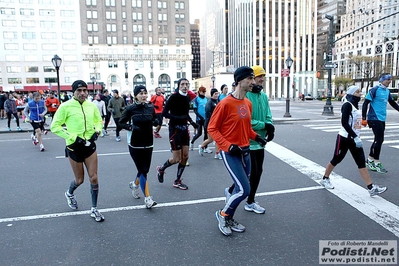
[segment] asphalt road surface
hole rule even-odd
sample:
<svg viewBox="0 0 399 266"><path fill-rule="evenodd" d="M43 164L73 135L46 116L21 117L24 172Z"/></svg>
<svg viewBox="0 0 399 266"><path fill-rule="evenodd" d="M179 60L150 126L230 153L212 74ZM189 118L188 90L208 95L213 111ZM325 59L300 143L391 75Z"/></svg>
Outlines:
<svg viewBox="0 0 399 266"><path fill-rule="evenodd" d="M64 193L73 177L68 160L64 158L64 141L51 133L44 137L45 152L39 152L39 148L31 143L29 133L0 134L1 156L0 255L0 265L243 265L317 265L319 261L319 240L399 240L399 209L397 167L399 126L397 116L388 121L381 159L389 172L384 175L371 172L371 177L376 184L388 186L388 191L380 196L370 198L350 153L336 169L331 177L335 190L325 190L318 183L324 172L324 168L332 156L337 132L339 128L339 119L326 119L315 114L321 113L320 105L305 106L294 104L291 114L298 117L306 113L316 115L311 119L295 121L287 120L276 121L276 136L274 141L267 144L263 174L256 199L267 210L264 215L246 212L242 202L234 217L248 229L244 232L225 237L219 232L214 213L224 205L224 188L232 184L222 161L213 158L213 154L200 156L197 149L190 152L189 166L184 170L183 179L189 188L186 192L171 186L177 170L176 165L167 169L164 184L157 183L155 168L171 156L167 139L167 130L164 126L161 131L162 139L156 139L149 178L150 193L159 204L151 210L145 209L143 199L133 199L128 183L136 176L136 169L128 153L126 141L126 132L122 131L122 142L116 143L113 131L110 136L98 140L100 194L98 206L105 217L104 223L97 223L89 216L90 202L89 179L75 191L79 205L79 211L73 211L67 205ZM372 132L365 128L362 133L366 155L372 139ZM283 117L284 102L275 104L272 110L275 117ZM202 140L202 136L196 143L195 148Z"/></svg>

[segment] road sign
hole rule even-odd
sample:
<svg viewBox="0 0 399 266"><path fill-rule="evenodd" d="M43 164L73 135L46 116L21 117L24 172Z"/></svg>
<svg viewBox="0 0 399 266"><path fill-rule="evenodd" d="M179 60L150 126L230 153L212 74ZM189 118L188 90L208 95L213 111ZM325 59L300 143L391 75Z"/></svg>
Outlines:
<svg viewBox="0 0 399 266"><path fill-rule="evenodd" d="M329 62L331 63L327 63L323 66L326 68L337 68L338 66L338 64L336 63Z"/></svg>
<svg viewBox="0 0 399 266"><path fill-rule="evenodd" d="M281 72L281 77L288 77L290 73L290 70L288 69L282 69Z"/></svg>

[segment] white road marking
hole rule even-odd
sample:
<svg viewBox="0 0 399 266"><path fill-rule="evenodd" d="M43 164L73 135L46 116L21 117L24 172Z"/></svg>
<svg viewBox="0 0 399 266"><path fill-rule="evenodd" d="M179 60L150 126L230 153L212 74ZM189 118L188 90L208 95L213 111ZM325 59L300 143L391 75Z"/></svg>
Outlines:
<svg viewBox="0 0 399 266"><path fill-rule="evenodd" d="M337 174L333 172L330 176L330 178L335 188L327 191L332 193L362 213L367 216L398 237L399 237L399 207L379 196L370 197L367 190ZM266 146L267 151L300 172L308 176L317 183L323 175L325 170L325 167L319 165L314 162L307 159L284 147L273 142L269 142Z"/></svg>
<svg viewBox="0 0 399 266"><path fill-rule="evenodd" d="M30 138L28 139L12 139L4 140L0 140L0 144L2 142L14 142L29 141L33 141ZM50 137L48 138L43 138L42 137L43 141L47 140L60 139L55 137L54 138Z"/></svg>
<svg viewBox="0 0 399 266"><path fill-rule="evenodd" d="M125 155L129 155L129 152L120 152L118 153L99 153L98 156L108 156ZM170 152L170 149L166 150L154 150L153 153ZM54 158L59 159L67 158L64 156L57 156ZM198 149L197 147L196 149Z"/></svg>
<svg viewBox="0 0 399 266"><path fill-rule="evenodd" d="M89 210L85 211L73 211L69 212L48 214L40 215L24 216L7 218L0 219L0 223L4 223L33 220L53 218L82 215L90 214ZM208 203L212 202L225 201L225 197L215 197L217 198L212 198L193 200L183 201L164 203L159 203L152 208L169 207L189 205ZM257 193L256 196L269 196L283 194L300 192L316 190L325 188L318 186L314 186L312 187L307 187L292 189L283 190L267 192ZM124 211L143 209L146 209L145 205L138 205L134 206L119 207L113 208L99 209L102 213Z"/></svg>

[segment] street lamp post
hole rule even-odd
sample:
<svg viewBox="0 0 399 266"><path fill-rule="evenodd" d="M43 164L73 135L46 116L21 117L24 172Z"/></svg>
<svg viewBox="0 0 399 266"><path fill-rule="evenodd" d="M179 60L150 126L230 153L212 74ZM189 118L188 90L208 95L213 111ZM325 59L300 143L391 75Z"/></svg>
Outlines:
<svg viewBox="0 0 399 266"><path fill-rule="evenodd" d="M216 79L214 75L213 74L211 78L212 84L212 88L215 88L215 79Z"/></svg>
<svg viewBox="0 0 399 266"><path fill-rule="evenodd" d="M322 115L334 115L333 108L331 101L332 93L332 68L330 65L327 69L328 75L327 84L328 82L327 93L327 98ZM325 18L329 20L329 27L328 46L327 63L332 66L332 49L334 45L334 36L333 27L334 17L326 14Z"/></svg>
<svg viewBox="0 0 399 266"><path fill-rule="evenodd" d="M95 82L96 80L95 76L92 76L91 79L93 87L93 95L95 92Z"/></svg>
<svg viewBox="0 0 399 266"><path fill-rule="evenodd" d="M284 115L284 117L291 117L289 110L290 106L290 69L293 63L293 59L289 56L288 57L285 61L286 65L288 69L289 75L288 73L287 89L286 106L286 111Z"/></svg>
<svg viewBox="0 0 399 266"><path fill-rule="evenodd" d="M62 61L62 60L58 55L54 55L54 57L52 59L52 63L55 68L56 68L57 76L57 85L58 85L57 89L57 93L59 102L61 102L60 95L60 86L59 73L59 69L61 65Z"/></svg>

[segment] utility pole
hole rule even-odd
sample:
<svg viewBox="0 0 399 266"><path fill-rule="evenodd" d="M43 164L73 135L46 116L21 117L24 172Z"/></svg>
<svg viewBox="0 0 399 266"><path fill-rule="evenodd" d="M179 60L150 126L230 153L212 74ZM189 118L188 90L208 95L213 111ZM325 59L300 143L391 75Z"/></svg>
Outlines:
<svg viewBox="0 0 399 266"><path fill-rule="evenodd" d="M332 65L331 67L332 61L332 51L334 44L334 36L333 25L334 17L326 14L325 18L329 20L329 31L328 44L327 61L325 65L325 69L327 64L331 65L327 68L328 74L328 79L327 81L328 85L327 98L322 115L334 115L333 108L331 101L332 93Z"/></svg>

